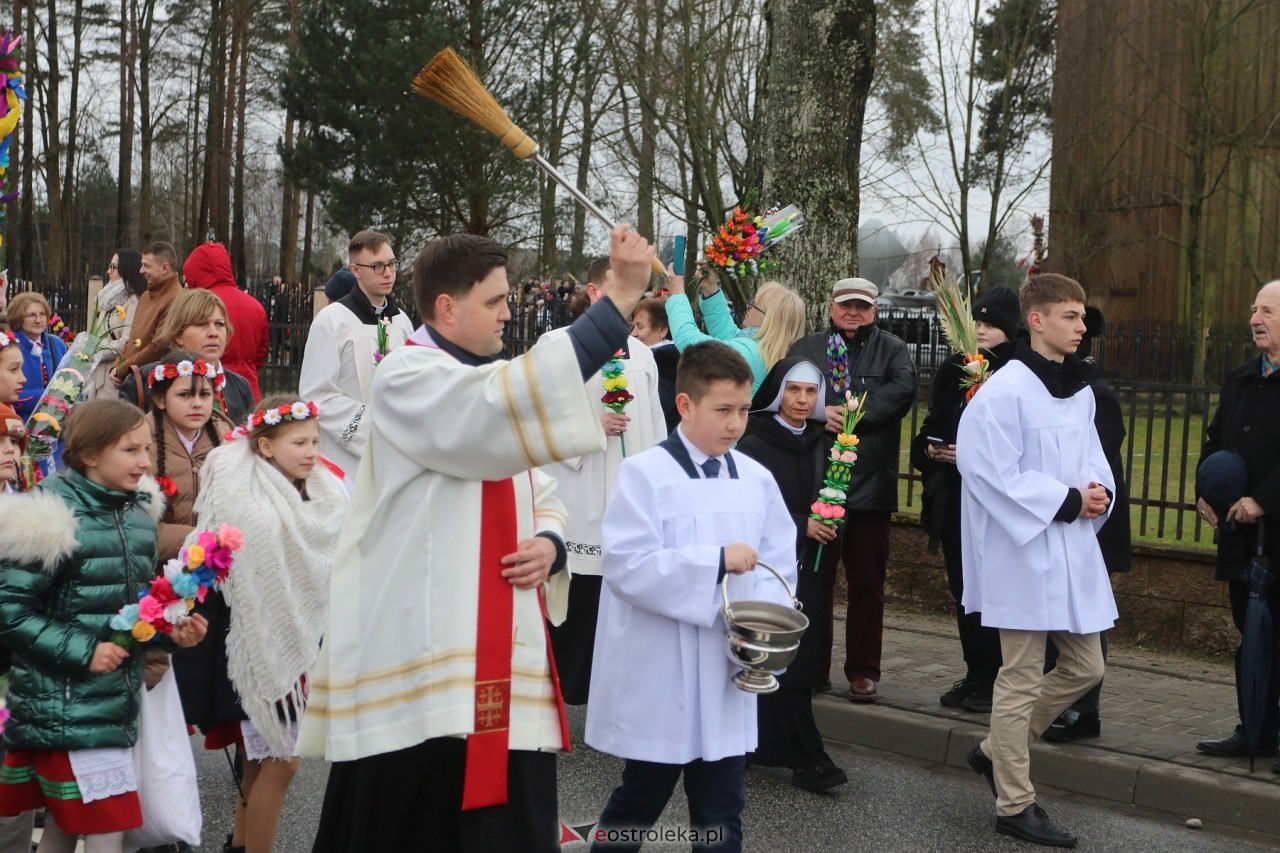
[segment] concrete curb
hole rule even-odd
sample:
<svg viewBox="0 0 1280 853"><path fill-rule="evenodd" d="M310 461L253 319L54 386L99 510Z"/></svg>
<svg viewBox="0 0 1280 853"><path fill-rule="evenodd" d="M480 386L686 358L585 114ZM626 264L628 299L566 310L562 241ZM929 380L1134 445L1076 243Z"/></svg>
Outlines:
<svg viewBox="0 0 1280 853"><path fill-rule="evenodd" d="M1191 817L1280 838L1280 786L1233 777L1223 773L1077 744L1067 746L1040 744L1033 746L1032 779L1034 783L1164 812L1183 820ZM813 709L818 726L825 738L969 770L965 754L986 735L986 727L889 706L855 704L836 696L822 695L814 698Z"/></svg>

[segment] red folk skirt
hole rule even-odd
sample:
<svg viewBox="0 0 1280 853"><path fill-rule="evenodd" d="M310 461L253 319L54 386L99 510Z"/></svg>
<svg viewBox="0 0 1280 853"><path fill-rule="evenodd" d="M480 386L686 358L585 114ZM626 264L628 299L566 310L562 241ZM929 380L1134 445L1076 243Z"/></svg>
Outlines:
<svg viewBox="0 0 1280 853"><path fill-rule="evenodd" d="M83 801L66 751L17 749L9 752L0 768L0 815L8 816L43 807L51 814L58 827L68 834L79 835L110 833L138 827L144 823L136 790L87 803Z"/></svg>

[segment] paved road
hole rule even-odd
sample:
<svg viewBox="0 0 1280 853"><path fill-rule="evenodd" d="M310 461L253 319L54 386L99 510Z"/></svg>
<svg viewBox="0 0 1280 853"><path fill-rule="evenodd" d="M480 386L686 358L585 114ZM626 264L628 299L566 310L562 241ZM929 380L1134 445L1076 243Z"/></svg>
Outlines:
<svg viewBox="0 0 1280 853"><path fill-rule="evenodd" d="M1006 853L1041 849L993 834L993 804L984 782L972 773L855 747L831 745L832 757L850 772L851 782L832 797L796 790L782 771L762 770L749 772L745 824L747 849L754 851L987 851ZM1041 803L1059 821L1083 839L1079 850L1204 851L1274 849L1267 841L1209 828L1196 832L1169 818L1132 808L1119 809L1097 800L1048 790L1042 792ZM561 818L572 827L592 824L619 777L622 762L584 747L563 758L559 769ZM327 772L323 762L307 760L295 781L286 808L278 848L283 853L304 853L310 849ZM216 853L228 828L233 794L229 772L220 753L198 755L205 817L205 853ZM677 828L687 823L687 809L679 788L660 825ZM575 742L580 742L583 717L578 709L570 710ZM663 851L688 850L686 845L650 845L644 850ZM566 851L585 851L583 842L564 845Z"/></svg>

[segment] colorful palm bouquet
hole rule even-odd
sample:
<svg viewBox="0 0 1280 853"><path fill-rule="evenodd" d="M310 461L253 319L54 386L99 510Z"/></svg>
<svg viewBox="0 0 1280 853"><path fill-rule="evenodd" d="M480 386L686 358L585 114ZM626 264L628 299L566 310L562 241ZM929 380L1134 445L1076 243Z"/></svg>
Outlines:
<svg viewBox="0 0 1280 853"><path fill-rule="evenodd" d="M115 632L110 640L124 648L156 641L158 635L171 633L176 625L185 620L197 601L203 601L209 589L225 581L234 562L234 553L242 548L242 532L237 528L224 524L216 531L202 531L192 535L177 557L166 563L163 576L153 580L148 591L140 595L138 603L125 605L109 623Z"/></svg>
<svg viewBox="0 0 1280 853"><path fill-rule="evenodd" d="M858 439L855 431L864 414L864 407L867 391L859 397L846 390L842 411L842 428L833 445L825 477L817 499L811 506L810 518L830 527L838 527L844 520L846 514L845 505L851 477L851 470L857 459ZM813 570L818 572L824 543L819 546Z"/></svg>
<svg viewBox="0 0 1280 853"><path fill-rule="evenodd" d="M27 98L23 85L23 76L19 63L22 37L6 30L0 38L0 227L3 223L5 206L19 197L17 190L5 191L5 184L13 183L6 177L9 171L11 146L17 135L15 132L23 111L23 103ZM0 246L4 236L0 233Z"/></svg>
<svg viewBox="0 0 1280 853"><path fill-rule="evenodd" d="M63 342L69 345L75 340L76 334L56 312L49 319L48 323L49 331L60 338Z"/></svg>
<svg viewBox="0 0 1280 853"><path fill-rule="evenodd" d="M977 343L977 331L969 298L962 293L955 277L945 275L945 266L935 259L930 264L928 279L929 288L935 293L941 328L953 351L962 354L964 372L960 385L966 392L966 400L972 397L977 390L991 375L991 365L982 354Z"/></svg>
<svg viewBox="0 0 1280 853"><path fill-rule="evenodd" d="M373 357L373 361L375 368L384 359L389 352L389 333L391 322L389 318L385 317L381 317L376 325L376 347Z"/></svg>
<svg viewBox="0 0 1280 853"><path fill-rule="evenodd" d="M734 280L741 278L753 278L773 272L778 262L762 258L763 254L779 242L799 230L804 224L803 214L794 204L781 208L772 208L759 215L749 213L754 201L754 193L750 193L741 206L735 207L725 224L720 227L703 251L707 265Z"/></svg>
<svg viewBox="0 0 1280 853"><path fill-rule="evenodd" d="M622 414L634 397L627 389L628 383L624 372L625 368L619 351L601 369L603 384L605 391L600 401L608 408L618 414ZM622 457L626 457L625 434L620 435Z"/></svg>

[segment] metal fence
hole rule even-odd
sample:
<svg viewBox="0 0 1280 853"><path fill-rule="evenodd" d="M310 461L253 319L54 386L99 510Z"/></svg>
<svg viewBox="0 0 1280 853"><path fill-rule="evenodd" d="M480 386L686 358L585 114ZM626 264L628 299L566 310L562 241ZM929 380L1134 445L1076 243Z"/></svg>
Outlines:
<svg viewBox="0 0 1280 853"><path fill-rule="evenodd" d="M1189 385L1191 353L1198 339L1185 328L1166 323L1115 323L1094 343L1093 354L1120 399L1126 418L1125 470L1129 485L1132 528L1136 538L1207 546L1213 537L1194 510L1194 478L1206 427L1217 404L1219 378L1257 353L1246 326L1211 330L1207 339L1206 375L1213 378L1206 386ZM904 339L920 372L920 389L903 424L903 452L899 463L904 510L919 510L921 477L907 463L907 446L925 416L933 372L951 355L932 309L883 308L876 323ZM314 310L314 293L300 286L253 282L246 290L263 304L268 316L270 333L267 363L259 372L263 391L297 389L302 356ZM570 323L567 303L556 299L530 304L514 292L505 335L508 355L522 354L545 332ZM33 283L14 281L9 284L9 296L27 289L39 290L73 330L83 329L87 321L87 284L67 281ZM398 287L396 295L416 325L419 321L410 294Z"/></svg>

